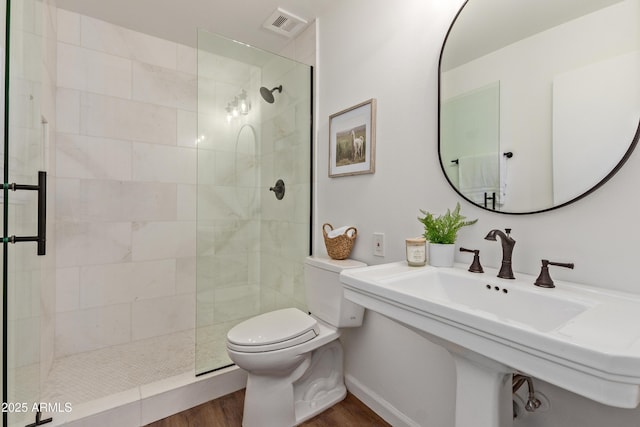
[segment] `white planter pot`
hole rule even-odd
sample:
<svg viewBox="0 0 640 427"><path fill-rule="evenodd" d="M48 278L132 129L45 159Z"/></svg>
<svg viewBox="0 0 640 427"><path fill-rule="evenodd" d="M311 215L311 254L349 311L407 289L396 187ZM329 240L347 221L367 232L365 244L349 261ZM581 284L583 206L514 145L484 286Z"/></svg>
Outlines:
<svg viewBox="0 0 640 427"><path fill-rule="evenodd" d="M436 267L452 267L454 262L455 244L441 244L429 243L429 264Z"/></svg>

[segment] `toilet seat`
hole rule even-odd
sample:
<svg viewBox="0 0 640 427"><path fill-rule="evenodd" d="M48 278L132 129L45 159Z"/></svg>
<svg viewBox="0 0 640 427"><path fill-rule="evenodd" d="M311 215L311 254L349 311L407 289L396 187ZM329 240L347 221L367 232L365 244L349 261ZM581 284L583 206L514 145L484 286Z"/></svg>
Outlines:
<svg viewBox="0 0 640 427"><path fill-rule="evenodd" d="M233 351L252 353L274 351L294 346L312 340L321 333L316 319L295 308L287 308L262 314L247 320L233 327L227 334L227 347Z"/></svg>

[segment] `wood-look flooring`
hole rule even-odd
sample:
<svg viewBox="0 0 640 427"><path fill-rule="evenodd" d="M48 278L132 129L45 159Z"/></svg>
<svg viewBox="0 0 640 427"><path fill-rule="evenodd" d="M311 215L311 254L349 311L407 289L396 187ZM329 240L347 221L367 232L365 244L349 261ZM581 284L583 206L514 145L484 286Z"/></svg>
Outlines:
<svg viewBox="0 0 640 427"><path fill-rule="evenodd" d="M244 398L244 389L230 394L150 424L145 427L240 427L242 423L242 417ZM345 399L317 416L305 422L300 426L309 427L383 427L391 426L350 393L348 393Z"/></svg>

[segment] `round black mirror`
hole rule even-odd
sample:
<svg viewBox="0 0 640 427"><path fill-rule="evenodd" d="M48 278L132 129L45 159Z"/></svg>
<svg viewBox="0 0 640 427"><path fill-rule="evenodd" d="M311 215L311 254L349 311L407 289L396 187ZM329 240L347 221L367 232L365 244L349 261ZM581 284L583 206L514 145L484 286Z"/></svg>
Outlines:
<svg viewBox="0 0 640 427"><path fill-rule="evenodd" d="M609 180L624 164L637 144L640 130L640 0L468 0L461 8L450 28L441 51L439 81L439 152L442 169L448 181L461 196L478 206L501 213L522 214L541 212L567 205L589 194Z"/></svg>

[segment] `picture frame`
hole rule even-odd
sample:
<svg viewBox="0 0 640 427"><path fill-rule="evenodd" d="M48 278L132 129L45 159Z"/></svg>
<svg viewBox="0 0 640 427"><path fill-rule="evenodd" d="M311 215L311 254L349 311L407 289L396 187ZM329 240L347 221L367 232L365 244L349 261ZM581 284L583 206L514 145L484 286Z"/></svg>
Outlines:
<svg viewBox="0 0 640 427"><path fill-rule="evenodd" d="M339 177L375 173L375 157L376 99L373 98L331 115L329 119L329 177Z"/></svg>

